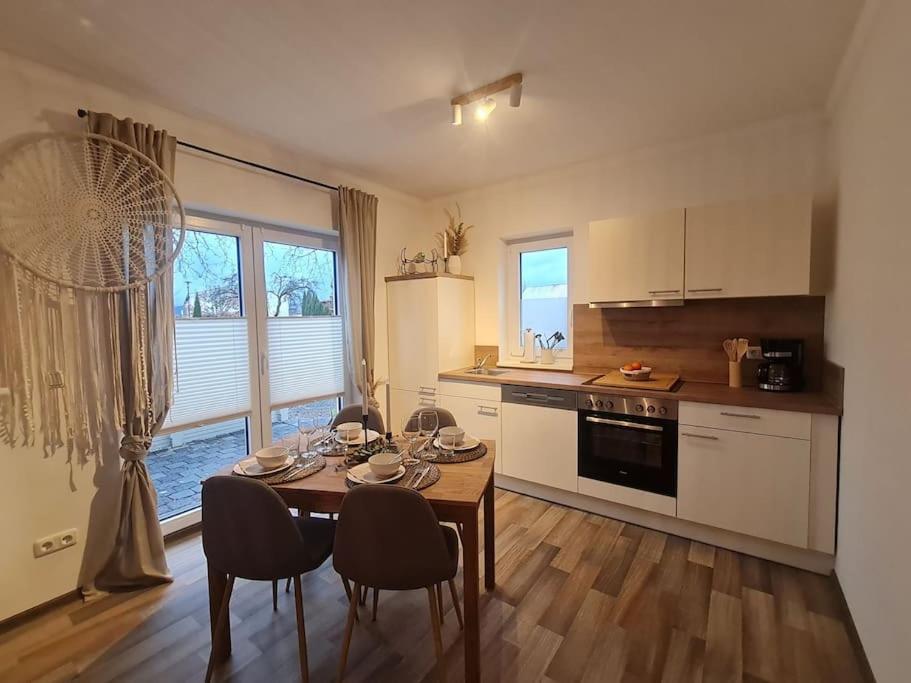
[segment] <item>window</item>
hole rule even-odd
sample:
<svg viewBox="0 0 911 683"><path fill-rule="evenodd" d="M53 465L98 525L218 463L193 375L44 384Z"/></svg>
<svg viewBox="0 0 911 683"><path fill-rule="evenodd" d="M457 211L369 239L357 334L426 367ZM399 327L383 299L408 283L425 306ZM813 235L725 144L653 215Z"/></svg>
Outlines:
<svg viewBox="0 0 911 683"><path fill-rule="evenodd" d="M530 328L544 340L559 331L565 339L555 346L558 358L569 358L571 354L571 339L570 310L571 306L569 273L571 236L558 237L511 243L507 248L507 341L510 355L516 357L524 355L524 331ZM540 345L535 352L540 357Z"/></svg>
<svg viewBox="0 0 911 683"><path fill-rule="evenodd" d="M343 328L338 297L337 235L243 225L236 222L188 216L184 247L174 265L175 365L173 405L146 461L159 495L159 518L169 520L165 528L169 532L196 520L181 513L198 514L200 481L251 452L295 432L300 425L326 421L337 412L345 386Z"/></svg>

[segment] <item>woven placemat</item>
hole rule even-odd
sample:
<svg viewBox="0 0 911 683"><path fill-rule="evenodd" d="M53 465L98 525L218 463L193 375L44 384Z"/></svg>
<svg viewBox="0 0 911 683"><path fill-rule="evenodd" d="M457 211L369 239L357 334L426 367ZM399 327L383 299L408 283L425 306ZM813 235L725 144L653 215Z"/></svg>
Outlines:
<svg viewBox="0 0 911 683"><path fill-rule="evenodd" d="M270 476L256 477L255 478L267 484L274 485L287 483L308 477L323 469L326 465L326 461L323 457L318 455L308 462L306 466L293 465L288 469ZM238 476L245 476L239 474L233 473Z"/></svg>
<svg viewBox="0 0 911 683"><path fill-rule="evenodd" d="M462 463L471 461L483 457L487 452L487 448L485 444L481 443L476 447L468 450L459 451L455 451L451 454L444 454L439 448L433 447L432 450L437 456L435 462L446 464Z"/></svg>
<svg viewBox="0 0 911 683"><path fill-rule="evenodd" d="M419 487L407 486L416 490L423 490L435 484L441 478L441 470L433 463L420 463L410 466L406 466L406 472L400 479L389 485L405 487L415 478L415 473L420 471L425 465L429 465L429 469L422 479ZM352 488L362 485L353 481L346 476L345 481L348 488Z"/></svg>

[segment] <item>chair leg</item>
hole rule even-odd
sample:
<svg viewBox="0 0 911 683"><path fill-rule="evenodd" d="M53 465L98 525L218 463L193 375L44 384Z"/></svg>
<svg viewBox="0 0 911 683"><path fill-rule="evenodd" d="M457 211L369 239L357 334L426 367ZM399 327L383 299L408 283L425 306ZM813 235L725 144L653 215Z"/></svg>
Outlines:
<svg viewBox="0 0 911 683"><path fill-rule="evenodd" d="M349 581L346 577L342 577L343 585L349 602L353 600L353 593ZM356 621L359 621L359 618L356 612L355 617Z"/></svg>
<svg viewBox="0 0 911 683"><path fill-rule="evenodd" d="M299 653L301 676L302 683L309 683L309 673L307 649L305 623L304 619L303 602L301 580L299 575L295 575L293 578L294 583L298 638L299 644Z"/></svg>
<svg viewBox="0 0 911 683"><path fill-rule="evenodd" d="M360 603L362 606L367 604L366 603L367 596L369 588L366 586L367 585L363 586L360 595Z"/></svg>
<svg viewBox="0 0 911 683"><path fill-rule="evenodd" d="M290 592L290 588L292 580L289 576L286 581L285 591L286 593Z"/></svg>
<svg viewBox="0 0 911 683"><path fill-rule="evenodd" d="M225 622L228 614L228 607L235 579L234 575L228 575L224 594L217 621L215 632L220 633L225 626ZM210 651L210 655L205 678L205 682L209 683L214 670L214 648Z"/></svg>
<svg viewBox="0 0 911 683"><path fill-rule="evenodd" d="M358 603L357 599L350 599L349 606L342 646L337 679L339 683L343 680L348 654L353 632L355 618L357 613ZM352 595L359 595L361 586L355 581Z"/></svg>
<svg viewBox="0 0 911 683"><path fill-rule="evenodd" d="M373 615L372 620L375 622L377 618L378 600L379 589L375 588L373 590Z"/></svg>
<svg viewBox="0 0 911 683"><path fill-rule="evenodd" d="M437 599L438 607L438 612L441 624L445 623L445 619L443 609L443 605L442 584L435 584L435 591Z"/></svg>
<svg viewBox="0 0 911 683"><path fill-rule="evenodd" d="M460 630L464 630L464 624L462 612L459 598L454 579L450 579L448 582L453 604Z"/></svg>
<svg viewBox="0 0 911 683"><path fill-rule="evenodd" d="M435 653L436 657L440 680L445 680L445 673L442 660L443 656L440 616L438 610L438 604L433 585L426 587L430 609L431 622Z"/></svg>
<svg viewBox="0 0 911 683"><path fill-rule="evenodd" d="M273 578L272 582L272 593L273 611L277 611L277 603L278 581Z"/></svg>

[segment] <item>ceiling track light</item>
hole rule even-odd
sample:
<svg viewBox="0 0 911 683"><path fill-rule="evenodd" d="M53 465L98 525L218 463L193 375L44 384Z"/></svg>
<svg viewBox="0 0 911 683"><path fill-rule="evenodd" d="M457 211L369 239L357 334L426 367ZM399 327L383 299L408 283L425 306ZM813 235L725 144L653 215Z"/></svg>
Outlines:
<svg viewBox="0 0 911 683"><path fill-rule="evenodd" d="M496 102L491 96L497 93L509 90L509 103L511 107L519 107L521 102L523 77L522 73L515 73L508 76L451 99L452 115L452 124L457 126L462 124L462 107L477 102L475 113L476 120L485 121L496 106Z"/></svg>

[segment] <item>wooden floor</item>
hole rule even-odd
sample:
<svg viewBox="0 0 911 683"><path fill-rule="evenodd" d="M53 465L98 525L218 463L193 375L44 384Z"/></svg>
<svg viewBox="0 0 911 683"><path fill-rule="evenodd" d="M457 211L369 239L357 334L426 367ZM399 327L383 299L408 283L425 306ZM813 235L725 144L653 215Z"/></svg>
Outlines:
<svg viewBox="0 0 911 683"><path fill-rule="evenodd" d="M496 491L497 591L482 594L482 663L484 680L499 681L860 681L862 672L843 623L837 589L831 579L503 491ZM137 593L113 596L92 604L71 603L0 634L0 681L202 681L209 649L206 569L198 533L168 547L175 583ZM355 631L347 681L431 681L436 679L425 592L381 594L378 622L372 623L365 607ZM218 673L219 681L296 681L298 664L293 595L281 593L278 613L272 611L269 583L238 582L232 602L233 656ZM304 579L304 594L312 681L333 681L347 602L330 562ZM446 680L457 681L462 677L462 642L447 594L444 634Z"/></svg>

